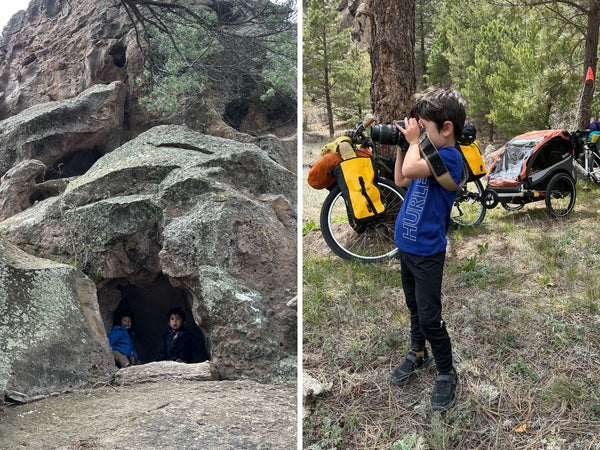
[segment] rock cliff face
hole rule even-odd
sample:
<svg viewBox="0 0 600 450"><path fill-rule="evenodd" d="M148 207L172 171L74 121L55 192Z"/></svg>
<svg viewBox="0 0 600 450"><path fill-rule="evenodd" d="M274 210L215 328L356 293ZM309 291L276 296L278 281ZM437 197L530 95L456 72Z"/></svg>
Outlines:
<svg viewBox="0 0 600 450"><path fill-rule="evenodd" d="M114 311L124 285L149 286L159 275L167 277L171 285L182 291L198 325L206 336L211 359L221 377L234 378L245 377L264 380L295 377L296 318L295 309L286 305L296 289L295 176L267 157L255 146L200 134L179 126L163 126L154 128L99 159L86 174L71 180L63 194L40 201L30 208L0 223L0 233L12 242L41 257L71 261L92 277L100 288L98 300L102 311Z"/></svg>
<svg viewBox="0 0 600 450"><path fill-rule="evenodd" d="M368 4L368 0L341 0L338 9L342 15L342 21L339 28L352 28L352 37L354 41L358 43L364 48L368 48L371 37L371 26L369 17ZM402 8L402 5L397 6Z"/></svg>
<svg viewBox="0 0 600 450"><path fill-rule="evenodd" d="M126 100L121 143L156 125L168 123L184 124L193 129L228 138L238 138L251 129L273 128L273 123L266 123L265 114L258 105L246 105L238 108L232 99L227 98L232 88L225 83L209 87L203 96L185 99L182 111L167 118L146 111L139 103L139 99L147 94L150 88L143 75L143 56L139 48L134 30L126 12L117 0L32 0L27 10L14 16L4 30L0 46L0 120L41 103L73 98L94 85L121 81L126 87ZM235 114L239 126L234 129L222 119ZM196 4L212 4L212 1L196 0ZM284 116L270 122L285 121ZM235 101L244 103L245 99Z"/></svg>
<svg viewBox="0 0 600 450"><path fill-rule="evenodd" d="M134 79L130 79L130 73L141 73L141 60L131 40L131 27L117 3L111 0L82 0L74 3L56 0L32 0L26 11L14 16L3 31L3 38L0 47L0 85L3 95L0 101L0 118L6 118L32 106L45 102L72 98L93 85L121 81L132 91Z"/></svg>
<svg viewBox="0 0 600 450"><path fill-rule="evenodd" d="M116 0L32 0L26 12L15 15L3 32L0 48L0 183L0 275L0 396L22 401L108 377L115 369L106 336L116 310L131 309L147 326L138 328L136 337L145 363L151 361L166 325L165 312L172 306L182 306L188 315L187 325L201 349L195 362L209 358L216 377L268 381L293 379L296 374L296 304L288 301L296 294L296 213L295 140L283 141L273 136L250 137L226 125L218 111L227 109L214 94L202 119L182 114L167 120L235 138L237 142L206 135L181 125L159 125L163 120L144 111L137 102L149 87L136 81L142 71L142 57L129 21ZM254 114L240 121L248 128Z"/></svg>

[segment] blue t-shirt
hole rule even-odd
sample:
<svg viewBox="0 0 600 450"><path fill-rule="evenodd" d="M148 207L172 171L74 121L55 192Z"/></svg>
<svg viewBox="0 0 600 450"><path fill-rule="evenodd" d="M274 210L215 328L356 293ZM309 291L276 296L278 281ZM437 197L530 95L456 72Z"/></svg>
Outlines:
<svg viewBox="0 0 600 450"><path fill-rule="evenodd" d="M450 214L456 195L456 191L450 191L442 187L432 175L430 177L412 180L397 218L395 228L395 241L398 248L404 252L424 256L429 256L445 251L447 244L446 234L450 223ZM463 172L463 158L461 152L454 147L444 147L438 150L452 178L458 185Z"/></svg>

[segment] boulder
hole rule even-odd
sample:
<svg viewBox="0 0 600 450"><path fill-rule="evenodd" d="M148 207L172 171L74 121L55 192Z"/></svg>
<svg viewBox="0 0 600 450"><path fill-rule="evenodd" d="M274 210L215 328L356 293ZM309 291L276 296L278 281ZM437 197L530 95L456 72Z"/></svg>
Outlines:
<svg viewBox="0 0 600 450"><path fill-rule="evenodd" d="M80 271L70 266L28 255L0 238L0 393L5 392L8 399L24 402L49 393L79 387L93 380L106 379L114 369L114 365L100 316L94 283Z"/></svg>
<svg viewBox="0 0 600 450"><path fill-rule="evenodd" d="M64 176L64 165L86 159L79 155L79 151L99 156L110 151L119 146L124 111L125 87L120 81L105 85L95 85L74 98L65 101L44 103L30 108L0 122L0 175L4 175L10 168L23 161L33 159L40 161L55 172L57 178ZM89 166L81 168L81 172L67 175L81 175Z"/></svg>
<svg viewBox="0 0 600 450"><path fill-rule="evenodd" d="M213 366L209 361L205 362L193 364L188 364L171 361L161 361L140 365L136 365L118 370L114 380L117 385L128 385L156 381L165 379L174 380L205 381L209 381L216 380L217 375Z"/></svg>
<svg viewBox="0 0 600 450"><path fill-rule="evenodd" d="M40 177L43 177L46 171L46 167L41 161L35 160L26 160L20 162L3 175L0 179L0 221L24 210L31 205L31 198L36 190L35 187Z"/></svg>
<svg viewBox="0 0 600 450"><path fill-rule="evenodd" d="M260 381L295 378L296 342L296 308L286 304L296 294L296 176L269 158L256 146L204 135L180 126L158 126L99 159L86 174L71 181L62 195L40 201L28 209L0 223L0 234L38 256L67 261L82 269L101 287L112 289L99 302L105 318L115 309L116 283L148 286L159 276L167 278L170 284L183 292L194 321L206 336L211 360L221 378L252 378Z"/></svg>

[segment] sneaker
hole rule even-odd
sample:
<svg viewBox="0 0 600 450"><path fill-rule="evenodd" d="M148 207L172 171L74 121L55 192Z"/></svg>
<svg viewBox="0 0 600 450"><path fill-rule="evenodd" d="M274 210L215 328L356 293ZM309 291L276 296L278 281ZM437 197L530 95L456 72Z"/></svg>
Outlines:
<svg viewBox="0 0 600 450"><path fill-rule="evenodd" d="M456 401L458 388L458 375L454 372L449 374L439 374L436 378L435 389L432 398L431 404L433 410L446 411L452 407Z"/></svg>
<svg viewBox="0 0 600 450"><path fill-rule="evenodd" d="M413 351L409 352L404 361L392 374L391 383L398 386L403 386L411 382L417 375L416 370L427 368L432 363L432 359L428 354L426 348L424 357L417 357Z"/></svg>

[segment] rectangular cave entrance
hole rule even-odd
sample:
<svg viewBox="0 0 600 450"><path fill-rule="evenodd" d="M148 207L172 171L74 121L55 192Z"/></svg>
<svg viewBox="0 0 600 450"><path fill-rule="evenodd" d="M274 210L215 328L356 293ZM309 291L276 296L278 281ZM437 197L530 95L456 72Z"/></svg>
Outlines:
<svg viewBox="0 0 600 450"><path fill-rule="evenodd" d="M97 147L74 150L62 157L47 169L45 177L45 181L82 175L88 171L96 161L102 157L103 153L101 149Z"/></svg>
<svg viewBox="0 0 600 450"><path fill-rule="evenodd" d="M137 284L132 284L125 280L112 280L105 284L98 292L98 300L103 321L108 335L120 316L120 312L126 310L133 314L133 341L141 363L157 362L163 334L169 330L167 314L171 308L179 307L185 312L185 322L184 326L192 335L194 346L193 363L210 360L205 334L195 322L184 291L171 285L167 277L160 273L151 283Z"/></svg>

